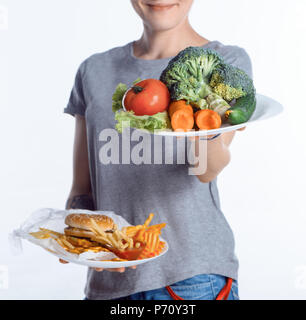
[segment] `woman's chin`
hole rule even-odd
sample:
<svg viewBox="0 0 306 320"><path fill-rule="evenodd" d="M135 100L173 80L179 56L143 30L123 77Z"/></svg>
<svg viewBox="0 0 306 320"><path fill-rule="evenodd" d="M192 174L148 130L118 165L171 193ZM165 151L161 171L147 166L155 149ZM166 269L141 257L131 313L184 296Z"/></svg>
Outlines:
<svg viewBox="0 0 306 320"><path fill-rule="evenodd" d="M161 31L165 31L173 29L178 25L180 21L171 21L171 19L150 19L145 22L145 26L146 24L151 30L161 32Z"/></svg>

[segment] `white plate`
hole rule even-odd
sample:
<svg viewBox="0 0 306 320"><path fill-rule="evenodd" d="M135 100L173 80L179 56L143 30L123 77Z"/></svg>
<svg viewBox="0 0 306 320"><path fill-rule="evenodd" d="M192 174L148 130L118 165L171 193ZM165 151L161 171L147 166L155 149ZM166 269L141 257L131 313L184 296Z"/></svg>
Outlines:
<svg viewBox="0 0 306 320"><path fill-rule="evenodd" d="M104 261L84 260L80 260L72 258L62 255L55 253L51 253L53 254L59 258L63 259L72 263L83 265L94 268L117 268L126 267L143 264L144 263L152 261L160 257L165 254L168 250L168 243L164 240L161 237L160 240L165 242L165 245L161 253L157 256L150 258L138 260L120 261Z"/></svg>
<svg viewBox="0 0 306 320"><path fill-rule="evenodd" d="M80 255L69 253L63 248L52 238L42 239L38 239L32 236L31 232L37 232L41 227L59 232L64 234L64 228L67 226L64 222L67 215L71 213L103 214L109 216L117 225L119 230L130 225L122 216L118 215L111 211L93 211L77 209L65 210L59 210L51 208L44 208L36 211L17 229L12 232L9 237L11 246L11 248L15 254L22 253L22 239L27 240L36 245L38 245L57 257L75 264L84 265L89 267L106 268L126 267L141 264L155 260L165 254L168 250L168 244L163 238L159 238L166 243L161 253L157 256L150 258L138 260L120 261L105 261L116 257L116 255L112 253L106 252L95 253L91 252L86 252ZM98 260L99 257L102 260Z"/></svg>
<svg viewBox="0 0 306 320"><path fill-rule="evenodd" d="M206 130L183 132L177 132L170 130L155 131L154 134L158 135L167 136L201 136L214 135L236 130L254 123L274 117L281 113L283 110L283 106L278 102L268 97L263 95L257 94L256 97L257 102L255 111L251 118L248 122L237 125L223 124L220 128L212 130Z"/></svg>

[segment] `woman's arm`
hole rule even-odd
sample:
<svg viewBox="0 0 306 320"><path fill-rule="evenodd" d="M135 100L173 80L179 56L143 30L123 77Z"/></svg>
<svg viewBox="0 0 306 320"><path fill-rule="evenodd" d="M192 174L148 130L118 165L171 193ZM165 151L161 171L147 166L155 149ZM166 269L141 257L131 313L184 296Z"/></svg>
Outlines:
<svg viewBox="0 0 306 320"><path fill-rule="evenodd" d="M94 210L94 205L92 196L91 191L91 187L89 167L88 152L87 143L86 124L85 117L79 115L75 115L75 132L73 154L73 176L72 187L66 205L66 209L83 209Z"/></svg>
<svg viewBox="0 0 306 320"><path fill-rule="evenodd" d="M89 167L88 154L87 141L86 124L85 117L79 115L75 115L75 132L73 154L73 179L72 186L69 197L66 204L66 209L83 209L94 210L94 204L91 191L91 185ZM111 272L124 272L126 268L123 267L119 268L113 268L105 269ZM64 264L69 263L63 259L59 259L60 262ZM95 268L96 271L103 271L103 268ZM137 267L132 265L130 268L134 269Z"/></svg>
<svg viewBox="0 0 306 320"><path fill-rule="evenodd" d="M84 117L79 115L75 115L75 132L73 154L73 179L72 186L69 197L66 204L66 209L83 209L94 210L94 204L91 192L91 186L90 177L88 156L87 141L86 126L86 122ZM125 268L111 268L106 270L113 272L124 272ZM64 264L69 263L63 259L59 259L60 262ZM103 268L95 268L96 271L103 271ZM136 265L129 268L135 269Z"/></svg>

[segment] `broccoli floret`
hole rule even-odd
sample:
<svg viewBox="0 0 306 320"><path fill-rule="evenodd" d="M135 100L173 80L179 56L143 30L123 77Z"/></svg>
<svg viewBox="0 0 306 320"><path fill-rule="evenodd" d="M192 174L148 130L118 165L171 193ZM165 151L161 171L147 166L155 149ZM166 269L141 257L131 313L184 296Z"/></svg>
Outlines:
<svg viewBox="0 0 306 320"><path fill-rule="evenodd" d="M223 64L223 60L218 53L212 50L199 47L188 47L171 60L166 68L161 75L160 80L166 84L170 92L171 98L173 100L180 100L185 99L187 103L191 103L196 106L200 106L203 105L203 99L212 92L209 82L213 72L219 65Z"/></svg>
<svg viewBox="0 0 306 320"><path fill-rule="evenodd" d="M221 117L224 117L225 114L228 109L230 109L231 106L220 96L215 93L212 93L207 96L206 100L209 107L211 109L218 113Z"/></svg>
<svg viewBox="0 0 306 320"><path fill-rule="evenodd" d="M212 87L213 91L224 99L229 102L234 99L238 99L251 93L254 91L253 81L250 78L244 71L238 68L231 65L225 64L220 64L213 72L210 82L210 86Z"/></svg>
<svg viewBox="0 0 306 320"><path fill-rule="evenodd" d="M192 105L199 108L212 108L224 116L225 112L230 123L235 124L248 121L255 109L256 105L256 92L251 78L242 70L226 63L216 51L199 47L189 47L182 51L170 61L168 65L161 75L160 80L165 83L169 90L172 101L183 100Z"/></svg>

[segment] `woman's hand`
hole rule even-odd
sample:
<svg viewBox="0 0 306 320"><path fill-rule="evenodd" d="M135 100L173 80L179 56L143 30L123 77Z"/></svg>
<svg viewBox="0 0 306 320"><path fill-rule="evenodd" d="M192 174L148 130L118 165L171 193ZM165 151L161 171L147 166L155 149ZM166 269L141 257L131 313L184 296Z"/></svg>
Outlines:
<svg viewBox="0 0 306 320"><path fill-rule="evenodd" d="M229 147L235 135L236 131L241 131L245 130L245 127L233 131L227 132L219 136L209 136L206 138L214 138L216 139L206 141L206 152L200 152L200 141L199 137L193 137L195 144L195 153L199 161L197 169L203 167L200 165L204 162L206 169L205 173L200 174L196 174L199 180L204 183L208 183L217 177L220 172L229 164L230 160L230 156Z"/></svg>
<svg viewBox="0 0 306 320"><path fill-rule="evenodd" d="M125 272L125 267L120 267L122 268L105 268L105 270L112 272L117 272L121 273ZM70 263L62 259L59 259L59 262L63 264L67 264ZM95 271L100 272L104 270L103 268L93 268ZM136 266L132 266L128 268L135 269L136 269Z"/></svg>

